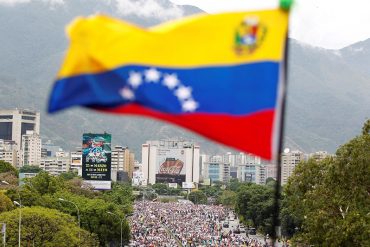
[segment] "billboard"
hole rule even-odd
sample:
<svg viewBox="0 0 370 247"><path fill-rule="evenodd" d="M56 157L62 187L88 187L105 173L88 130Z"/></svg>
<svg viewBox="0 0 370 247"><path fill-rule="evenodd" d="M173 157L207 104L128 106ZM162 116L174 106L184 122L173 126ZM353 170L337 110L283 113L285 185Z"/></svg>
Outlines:
<svg viewBox="0 0 370 247"><path fill-rule="evenodd" d="M191 189L195 188L195 186L193 182L182 182L182 188L185 189Z"/></svg>
<svg viewBox="0 0 370 247"><path fill-rule="evenodd" d="M156 178L156 183L175 183L180 184L185 181L185 173L186 169L185 164L185 153L184 149L178 148L171 149L165 148L161 148L157 150Z"/></svg>
<svg viewBox="0 0 370 247"><path fill-rule="evenodd" d="M82 160L82 175L83 179L91 181L109 181L110 184L111 176L111 134L93 134L89 133L87 134L83 134ZM105 187L101 189L106 189L108 187L104 186ZM100 188L93 186L97 189ZM97 185L101 183L95 183Z"/></svg>

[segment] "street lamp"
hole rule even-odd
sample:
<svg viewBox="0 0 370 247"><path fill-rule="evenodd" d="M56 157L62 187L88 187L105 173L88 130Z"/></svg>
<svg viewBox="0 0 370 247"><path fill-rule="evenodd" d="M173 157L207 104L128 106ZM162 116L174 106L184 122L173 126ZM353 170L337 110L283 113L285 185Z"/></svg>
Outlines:
<svg viewBox="0 0 370 247"><path fill-rule="evenodd" d="M120 232L121 242L120 246L123 247L123 237L122 233L123 227L123 221L124 221L126 217L122 217L122 219L119 215L109 211L107 213L115 216L119 218L120 222ZM130 214L129 214L126 216L130 216Z"/></svg>
<svg viewBox="0 0 370 247"><path fill-rule="evenodd" d="M20 247L21 245L21 219L22 215L21 214L22 210L21 207L22 209L21 200L20 202L14 201L13 202L14 204L19 207L19 226L18 241L18 246Z"/></svg>
<svg viewBox="0 0 370 247"><path fill-rule="evenodd" d="M80 229L81 228L80 221L80 214L78 206L73 202L71 201L66 200L62 198L58 198L59 201L62 201L71 203L76 207L77 211L78 220L79 232L78 230L79 238L79 246L81 242Z"/></svg>

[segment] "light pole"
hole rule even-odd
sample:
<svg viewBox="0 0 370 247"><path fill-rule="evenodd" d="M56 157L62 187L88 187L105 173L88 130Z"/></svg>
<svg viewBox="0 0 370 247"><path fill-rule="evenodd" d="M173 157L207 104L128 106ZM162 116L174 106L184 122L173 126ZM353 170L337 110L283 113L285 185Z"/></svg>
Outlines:
<svg viewBox="0 0 370 247"><path fill-rule="evenodd" d="M62 201L71 203L75 206L77 210L78 221L79 231L78 229L79 239L79 246L81 243L80 228L81 228L80 221L80 214L78 206L73 202L71 201L66 200L62 198L58 198L59 201Z"/></svg>
<svg viewBox="0 0 370 247"><path fill-rule="evenodd" d="M22 213L22 209L21 200L20 202L14 201L13 202L14 204L19 207L19 226L18 241L18 246L21 247L21 221L22 217L21 219L22 216L21 211Z"/></svg>
<svg viewBox="0 0 370 247"><path fill-rule="evenodd" d="M120 246L123 247L123 241L122 230L123 222L125 218L126 217L122 217L122 218L118 215L109 211L107 213L115 216L119 218L120 222L120 237L121 241L120 242Z"/></svg>
<svg viewBox="0 0 370 247"><path fill-rule="evenodd" d="M123 237L122 233L123 227L123 222L126 218L127 216L131 216L134 214L130 213L131 214L125 214L127 215L121 218L118 214L113 213L109 211L107 213L115 216L119 218L120 222L120 228L121 242L120 246L123 247Z"/></svg>
<svg viewBox="0 0 370 247"><path fill-rule="evenodd" d="M3 246L5 247L6 245L6 223L0 223L2 226L3 240Z"/></svg>

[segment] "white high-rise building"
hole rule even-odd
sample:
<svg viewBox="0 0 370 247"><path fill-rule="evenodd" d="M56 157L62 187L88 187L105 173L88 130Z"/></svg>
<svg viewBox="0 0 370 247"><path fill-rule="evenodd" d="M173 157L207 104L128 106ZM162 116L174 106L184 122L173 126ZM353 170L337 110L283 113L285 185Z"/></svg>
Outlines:
<svg viewBox="0 0 370 247"><path fill-rule="evenodd" d="M304 153L303 153L299 151L289 151L283 153L281 158L282 162L282 169L281 173L282 185L286 184L288 180L288 179L292 174L295 168L300 162L304 160Z"/></svg>
<svg viewBox="0 0 370 247"><path fill-rule="evenodd" d="M39 135L33 131L27 131L25 135L22 136L22 166L27 165L39 166L40 165L41 157L41 139Z"/></svg>
<svg viewBox="0 0 370 247"><path fill-rule="evenodd" d="M175 183L182 184L182 182L189 182L199 183L199 177L200 173L199 166L200 148L192 142L181 140L157 140L155 141L148 141L144 144L142 144L142 169L145 180L150 184L159 183Z"/></svg>
<svg viewBox="0 0 370 247"><path fill-rule="evenodd" d="M19 154L17 145L14 141L8 140L4 140L0 139L0 160L7 162L11 164L15 167L18 167L19 163Z"/></svg>
<svg viewBox="0 0 370 247"><path fill-rule="evenodd" d="M45 171L53 175L59 175L62 173L67 172L69 171L71 159L70 160L69 154L68 156L50 157L45 157L41 159L39 167Z"/></svg>
<svg viewBox="0 0 370 247"><path fill-rule="evenodd" d="M18 146L19 151L22 147L22 136L26 134L27 131L32 131L37 134L40 134L40 113L36 111L17 109L13 109L9 110L0 110L0 139L7 140L11 140L15 141Z"/></svg>

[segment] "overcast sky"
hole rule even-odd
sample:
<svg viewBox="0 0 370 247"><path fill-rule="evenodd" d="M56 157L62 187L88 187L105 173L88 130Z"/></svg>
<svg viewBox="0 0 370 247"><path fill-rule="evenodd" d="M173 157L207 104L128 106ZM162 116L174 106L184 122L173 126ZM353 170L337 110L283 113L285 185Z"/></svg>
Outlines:
<svg viewBox="0 0 370 247"><path fill-rule="evenodd" d="M337 49L354 43L363 40L370 38L370 0L296 0L292 12L290 24L290 37L294 38L309 44L326 48ZM172 2L184 4L189 4L194 5L210 13L222 11L276 7L279 1L277 0L172 0Z"/></svg>
<svg viewBox="0 0 370 247"><path fill-rule="evenodd" d="M291 12L290 29L290 37L294 38L300 41L316 46L333 49L338 49L356 42L370 38L370 0L295 0L295 4ZM182 16L182 10L176 6L161 5L161 1L155 0L100 0L110 4L115 5L115 9L124 15L134 13L141 17L145 18L154 16L165 21L169 19L178 18ZM169 0L175 3L182 4L188 4L196 6L210 13L226 11L259 9L264 8L273 8L278 6L279 0ZM28 3L34 1L40 1L45 2L54 6L62 5L69 0L0 0L0 4L16 5L22 3Z"/></svg>

